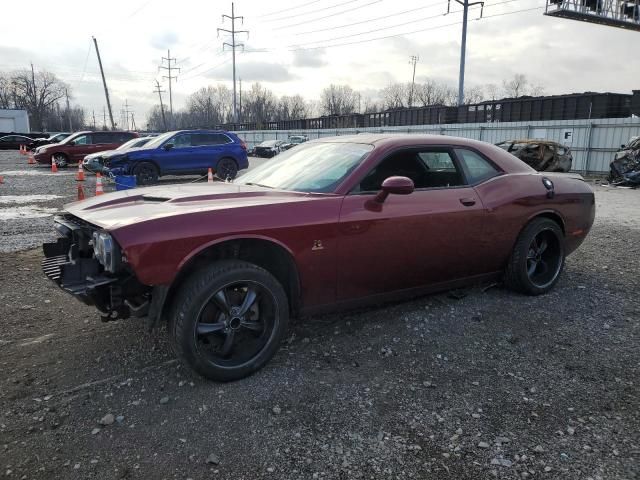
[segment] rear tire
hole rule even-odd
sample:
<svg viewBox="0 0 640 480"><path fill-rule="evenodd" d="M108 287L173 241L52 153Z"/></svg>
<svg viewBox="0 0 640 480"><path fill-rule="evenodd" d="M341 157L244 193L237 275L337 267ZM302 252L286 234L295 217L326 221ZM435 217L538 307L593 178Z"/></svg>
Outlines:
<svg viewBox="0 0 640 480"><path fill-rule="evenodd" d="M529 295L538 295L546 293L555 286L559 278L565 262L564 235L559 225L553 220L546 218L535 218L527 225L519 235L508 263L505 274L505 285L512 290Z"/></svg>
<svg viewBox="0 0 640 480"><path fill-rule="evenodd" d="M140 162L134 167L133 173L136 177L136 183L139 185L147 185L152 184L157 182L159 177L159 173L157 167L153 163L149 162Z"/></svg>
<svg viewBox="0 0 640 480"><path fill-rule="evenodd" d="M235 160L231 158L226 157L219 160L217 164L216 174L220 179L224 181L228 178L234 179L237 175L238 171L238 166Z"/></svg>
<svg viewBox="0 0 640 480"><path fill-rule="evenodd" d="M248 262L233 260L223 260L203 268L191 275L176 294L169 329L174 349L178 357L199 374L211 380L225 382L243 378L262 368L275 354L287 330L289 317L288 299L282 286L272 274L262 268Z"/></svg>

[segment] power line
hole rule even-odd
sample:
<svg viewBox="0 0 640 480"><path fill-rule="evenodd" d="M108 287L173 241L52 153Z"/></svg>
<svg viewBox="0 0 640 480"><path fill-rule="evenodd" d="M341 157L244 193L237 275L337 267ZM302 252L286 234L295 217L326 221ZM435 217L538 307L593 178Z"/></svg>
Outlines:
<svg viewBox="0 0 640 480"><path fill-rule="evenodd" d="M330 48L353 45L391 38L396 38L402 36L415 34L461 24L461 21L410 31L367 39L353 41L330 45L321 45L310 47L285 48L284 51L318 50L316 49ZM489 18L514 14L536 10L544 9L544 6L540 6L527 9L518 10L491 15L486 15L481 19L472 19L471 21L483 20ZM246 51L248 53L261 53L274 51L278 49L261 49Z"/></svg>
<svg viewBox="0 0 640 480"><path fill-rule="evenodd" d="M338 3L338 4L328 6L315 10L300 13L292 15L289 15L273 19L267 20L266 19L265 23L270 23L293 18L297 18L303 16L328 10L334 8L357 2L361 0L349 0L347 1Z"/></svg>
<svg viewBox="0 0 640 480"><path fill-rule="evenodd" d="M256 18L262 18L280 13L287 11L289 11L313 4L317 3L322 0L314 0L300 5L294 6L280 10L265 14L261 15Z"/></svg>
<svg viewBox="0 0 640 480"><path fill-rule="evenodd" d="M374 4L382 2L384 0L373 0L371 2L335 13L303 21L307 24L312 23L332 17L340 15L360 9ZM289 28L299 26L298 22L286 25L277 27L280 30Z"/></svg>
<svg viewBox="0 0 640 480"><path fill-rule="evenodd" d="M440 2L442 3L434 4L429 6L416 8L382 16L370 19L352 23L348 24L330 27L309 31L299 32L302 34L310 34L333 30L350 27L357 25L373 22L378 20L387 19L391 17L397 16L422 10L428 9L446 4L446 2Z"/></svg>

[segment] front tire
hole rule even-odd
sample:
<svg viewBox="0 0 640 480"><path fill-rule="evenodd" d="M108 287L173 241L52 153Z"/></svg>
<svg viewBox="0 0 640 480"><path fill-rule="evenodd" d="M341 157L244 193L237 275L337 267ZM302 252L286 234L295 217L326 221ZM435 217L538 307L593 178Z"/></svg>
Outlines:
<svg viewBox="0 0 640 480"><path fill-rule="evenodd" d="M157 167L153 163L149 162L140 162L134 167L133 173L136 177L136 181L138 185L147 185L155 183L158 181L159 173Z"/></svg>
<svg viewBox="0 0 640 480"><path fill-rule="evenodd" d="M53 160L57 167L60 168L65 168L67 167L69 163L69 159L68 158L65 154L61 153L57 153L53 155Z"/></svg>
<svg viewBox="0 0 640 480"><path fill-rule="evenodd" d="M505 285L511 290L530 295L538 295L546 293L553 288L558 281L565 262L564 235L559 225L553 220L546 218L536 218L529 223L520 234L517 240L507 266L505 276Z"/></svg>
<svg viewBox="0 0 640 480"><path fill-rule="evenodd" d="M184 362L202 376L211 380L226 382L243 378L262 368L275 354L287 330L289 315L288 300L283 288L276 278L267 271L253 264L235 260L226 260L217 262L194 273L177 293L169 330L176 353Z"/></svg>

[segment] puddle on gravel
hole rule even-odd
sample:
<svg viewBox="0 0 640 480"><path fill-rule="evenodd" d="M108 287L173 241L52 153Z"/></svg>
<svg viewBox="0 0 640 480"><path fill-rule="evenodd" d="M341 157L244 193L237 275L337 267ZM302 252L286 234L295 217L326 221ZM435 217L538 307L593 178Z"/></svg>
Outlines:
<svg viewBox="0 0 640 480"><path fill-rule="evenodd" d="M0 220L28 219L29 218L41 218L50 216L57 212L59 209L30 206L19 206L21 207L4 208L0 208Z"/></svg>
<svg viewBox="0 0 640 480"><path fill-rule="evenodd" d="M70 171L53 173L47 169L39 169L37 170L22 170L6 171L0 172L0 175L5 176L44 176L64 176L75 175L75 171Z"/></svg>
<svg viewBox="0 0 640 480"><path fill-rule="evenodd" d="M0 204L34 203L37 202L45 202L59 198L64 198L59 195L49 195L43 194L39 195L35 195L0 195Z"/></svg>

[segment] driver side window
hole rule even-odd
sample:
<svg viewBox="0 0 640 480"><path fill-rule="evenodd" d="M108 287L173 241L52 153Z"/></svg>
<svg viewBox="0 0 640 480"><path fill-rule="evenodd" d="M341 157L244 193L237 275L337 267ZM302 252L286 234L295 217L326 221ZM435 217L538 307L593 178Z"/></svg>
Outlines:
<svg viewBox="0 0 640 480"><path fill-rule="evenodd" d="M86 135L82 135L73 140L75 146L76 145L87 145L91 144L91 141L90 136Z"/></svg>
<svg viewBox="0 0 640 480"><path fill-rule="evenodd" d="M188 147L192 146L191 138L191 134L182 134L173 138L170 143L173 143L175 149L176 148L181 148Z"/></svg>
<svg viewBox="0 0 640 480"><path fill-rule="evenodd" d="M416 189L437 188L444 188L463 185L462 176L450 153L445 150L407 150L394 153L386 158L370 171L360 184L356 191L363 192L375 192L379 191L384 180L392 176L402 176L410 178L414 183Z"/></svg>

